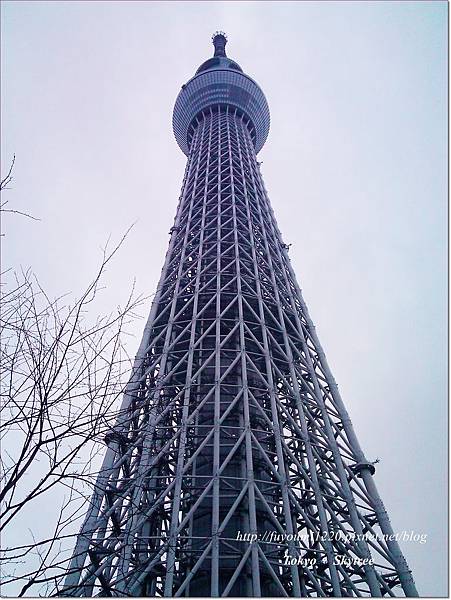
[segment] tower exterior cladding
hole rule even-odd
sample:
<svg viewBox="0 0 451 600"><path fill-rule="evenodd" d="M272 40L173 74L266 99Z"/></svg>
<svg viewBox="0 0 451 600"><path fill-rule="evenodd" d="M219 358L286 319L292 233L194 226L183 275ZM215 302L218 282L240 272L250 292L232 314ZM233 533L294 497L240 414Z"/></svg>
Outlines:
<svg viewBox="0 0 451 600"><path fill-rule="evenodd" d="M213 37L215 53L181 89L174 108L173 127L178 144L188 159L178 208L160 281L116 425L106 436L106 453L86 518L79 535L65 582L64 594L78 596L370 596L417 595L415 585L373 481L375 467L364 456L321 347L295 277L264 186L256 156L267 138L270 118L267 102L259 86L225 55L226 36L220 32Z"/></svg>

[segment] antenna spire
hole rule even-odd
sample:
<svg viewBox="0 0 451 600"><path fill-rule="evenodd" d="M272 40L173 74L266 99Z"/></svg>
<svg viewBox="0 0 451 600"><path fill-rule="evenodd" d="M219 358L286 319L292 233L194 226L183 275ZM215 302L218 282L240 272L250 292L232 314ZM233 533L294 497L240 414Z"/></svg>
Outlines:
<svg viewBox="0 0 451 600"><path fill-rule="evenodd" d="M226 34L222 31L216 31L212 37L213 44L215 49L214 56L217 57L217 56L222 57L226 57L225 46L227 42L227 38Z"/></svg>

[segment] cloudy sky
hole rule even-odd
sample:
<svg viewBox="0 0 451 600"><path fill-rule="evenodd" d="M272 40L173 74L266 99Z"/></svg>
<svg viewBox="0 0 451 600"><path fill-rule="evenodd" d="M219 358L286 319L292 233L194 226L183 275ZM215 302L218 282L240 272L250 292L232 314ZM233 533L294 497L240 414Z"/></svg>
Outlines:
<svg viewBox="0 0 451 600"><path fill-rule="evenodd" d="M427 533L427 544L402 543L421 595L446 595L447 542L446 277L447 193L446 2L7 2L2 5L2 174L16 153L13 185L7 197L11 206L40 218L39 222L11 215L4 217L3 267L31 267L50 296L80 292L95 274L107 238L117 241L132 222L136 224L107 273L98 311L105 312L124 302L135 278L137 291L150 296L156 287L168 241L186 162L172 135L172 108L179 88L212 53L211 34L220 28L229 34L228 53L262 86L271 109L271 132L258 159L285 242L291 243L290 256L333 371L368 459L381 458L375 478L396 531ZM130 328L129 352L136 352L143 325L142 319Z"/></svg>

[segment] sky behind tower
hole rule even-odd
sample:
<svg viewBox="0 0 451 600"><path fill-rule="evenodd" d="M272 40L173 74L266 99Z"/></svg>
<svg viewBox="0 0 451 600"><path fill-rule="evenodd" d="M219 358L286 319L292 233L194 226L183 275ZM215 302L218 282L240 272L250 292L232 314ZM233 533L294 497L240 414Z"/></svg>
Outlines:
<svg viewBox="0 0 451 600"><path fill-rule="evenodd" d="M32 267L49 296L80 292L94 276L106 239L119 240L130 224L136 223L108 272L97 310L107 312L125 299L135 278L137 291L152 295L159 278L180 191L186 159L172 135L172 109L180 87L213 52L210 35L219 28L228 34L227 53L262 87L272 112L269 138L259 155L266 186L306 302L364 451L370 460L380 458L375 479L395 530L427 534L427 543L400 542L422 596L447 595L447 428L446 383L447 88L447 6L446 2L5 2L2 6L2 174L16 153L13 188L7 192L10 205L42 219L38 222L8 214L4 219L3 267ZM126 346L131 354L137 350L144 322L134 324ZM52 522L51 507L46 506L38 525L43 532ZM23 520L24 532L33 520L31 514Z"/></svg>

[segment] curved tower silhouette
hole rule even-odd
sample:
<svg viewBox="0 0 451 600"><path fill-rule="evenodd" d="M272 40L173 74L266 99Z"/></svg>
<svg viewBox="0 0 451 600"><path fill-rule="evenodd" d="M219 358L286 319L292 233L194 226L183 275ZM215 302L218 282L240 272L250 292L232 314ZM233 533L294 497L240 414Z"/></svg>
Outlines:
<svg viewBox="0 0 451 600"><path fill-rule="evenodd" d="M270 119L267 101L259 86L225 53L226 36L220 31L213 36L214 54L181 89L174 107L173 126L177 142L188 158L180 200L161 277L116 426L106 437L108 447L89 510L81 530L66 579L64 594L78 596L369 596L418 595L373 480L375 468L363 455L307 310L267 196L256 157L268 135Z"/></svg>

